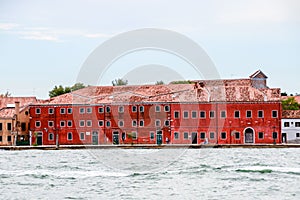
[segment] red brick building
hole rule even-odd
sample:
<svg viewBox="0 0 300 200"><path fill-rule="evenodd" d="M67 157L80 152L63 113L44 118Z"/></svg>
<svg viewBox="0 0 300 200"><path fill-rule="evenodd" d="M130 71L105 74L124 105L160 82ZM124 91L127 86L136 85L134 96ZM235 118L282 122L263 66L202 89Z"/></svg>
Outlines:
<svg viewBox="0 0 300 200"><path fill-rule="evenodd" d="M87 145L94 144L159 144L163 143L176 144L199 144L203 143L224 144L252 144L281 143L281 112L280 89L268 88L266 84L267 78L260 70L247 79L194 81L190 84L150 85L134 86L92 86L50 99L30 107L30 114L31 118L30 127L33 134L33 143L46 145L57 144L83 144Z"/></svg>

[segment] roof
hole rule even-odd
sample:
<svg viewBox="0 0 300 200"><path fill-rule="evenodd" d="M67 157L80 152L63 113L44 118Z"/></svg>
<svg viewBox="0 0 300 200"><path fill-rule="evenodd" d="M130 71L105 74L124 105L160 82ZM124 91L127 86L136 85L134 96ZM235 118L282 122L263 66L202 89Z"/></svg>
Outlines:
<svg viewBox="0 0 300 200"><path fill-rule="evenodd" d="M37 101L36 97L0 97L0 109L3 108L7 107L8 104L15 104L15 102L20 102L20 107L27 106L27 105L37 103Z"/></svg>
<svg viewBox="0 0 300 200"><path fill-rule="evenodd" d="M283 110L282 113L282 119L299 119L300 117L300 110Z"/></svg>
<svg viewBox="0 0 300 200"><path fill-rule="evenodd" d="M250 79L237 79L233 80L213 80L195 81L191 84L179 84L157 85L147 85L125 86L91 86L69 93L58 96L38 103L39 104L94 104L117 103L124 103L143 102L147 103L154 102L253 102L276 101L280 101L280 89L276 88L271 88L258 89L252 86Z"/></svg>
<svg viewBox="0 0 300 200"><path fill-rule="evenodd" d="M15 114L15 109L13 108L3 108L1 109L0 110L0 118L13 118Z"/></svg>
<svg viewBox="0 0 300 200"><path fill-rule="evenodd" d="M250 79L257 78L268 78L261 70L257 70L254 74L250 75Z"/></svg>

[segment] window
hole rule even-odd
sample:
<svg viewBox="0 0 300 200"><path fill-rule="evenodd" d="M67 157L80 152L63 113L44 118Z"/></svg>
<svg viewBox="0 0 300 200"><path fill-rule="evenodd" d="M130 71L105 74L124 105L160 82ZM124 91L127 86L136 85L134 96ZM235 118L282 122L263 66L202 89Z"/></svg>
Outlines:
<svg viewBox="0 0 300 200"><path fill-rule="evenodd" d="M60 110L60 114L65 114L65 108L61 108Z"/></svg>
<svg viewBox="0 0 300 200"><path fill-rule="evenodd" d="M222 118L226 118L226 111L221 111L220 116Z"/></svg>
<svg viewBox="0 0 300 200"><path fill-rule="evenodd" d="M170 126L170 121L169 120L165 120L164 124L166 125L164 126Z"/></svg>
<svg viewBox="0 0 300 200"><path fill-rule="evenodd" d="M215 133L214 132L210 132L210 139L214 139L215 137Z"/></svg>
<svg viewBox="0 0 300 200"><path fill-rule="evenodd" d="M261 110L259 110L258 113L258 118L263 118L264 116L264 112Z"/></svg>
<svg viewBox="0 0 300 200"><path fill-rule="evenodd" d="M248 110L246 112L246 118L252 118L252 111Z"/></svg>
<svg viewBox="0 0 300 200"><path fill-rule="evenodd" d="M119 106L118 109L119 114L120 113L124 113L124 106Z"/></svg>
<svg viewBox="0 0 300 200"><path fill-rule="evenodd" d="M35 111L36 114L41 114L41 109L40 108L36 108Z"/></svg>
<svg viewBox="0 0 300 200"><path fill-rule="evenodd" d="M273 135L273 139L277 139L278 133L277 132L273 132L272 137Z"/></svg>
<svg viewBox="0 0 300 200"><path fill-rule="evenodd" d="M221 139L225 140L227 136L226 132L221 132Z"/></svg>
<svg viewBox="0 0 300 200"><path fill-rule="evenodd" d="M137 139L137 132L133 131L132 134L132 139L135 140Z"/></svg>
<svg viewBox="0 0 300 200"><path fill-rule="evenodd" d="M170 106L166 105L165 107L164 105L164 110L165 112L169 112L170 110Z"/></svg>
<svg viewBox="0 0 300 200"><path fill-rule="evenodd" d="M137 106L132 106L132 112L137 112Z"/></svg>
<svg viewBox="0 0 300 200"><path fill-rule="evenodd" d="M137 125L137 121L136 120L132 120L132 127L136 127Z"/></svg>
<svg viewBox="0 0 300 200"><path fill-rule="evenodd" d="M206 118L206 112L204 111L200 111L200 118Z"/></svg>
<svg viewBox="0 0 300 200"><path fill-rule="evenodd" d="M79 110L80 114L84 114L85 113L85 109L84 108L80 108Z"/></svg>
<svg viewBox="0 0 300 200"><path fill-rule="evenodd" d="M79 122L79 126L82 127L86 126L85 125L85 121L84 120L80 120Z"/></svg>
<svg viewBox="0 0 300 200"><path fill-rule="evenodd" d="M290 126L289 122L284 122L284 127L289 127Z"/></svg>
<svg viewBox="0 0 300 200"><path fill-rule="evenodd" d="M240 118L240 111L234 111L234 117L236 118Z"/></svg>
<svg viewBox="0 0 300 200"><path fill-rule="evenodd" d="M84 132L80 132L80 140L85 140L85 133Z"/></svg>
<svg viewBox="0 0 300 200"><path fill-rule="evenodd" d="M54 114L54 109L53 108L49 108L48 111L49 114Z"/></svg>
<svg viewBox="0 0 300 200"><path fill-rule="evenodd" d="M87 108L87 113L90 113L88 114L92 113L92 108L90 107Z"/></svg>
<svg viewBox="0 0 300 200"><path fill-rule="evenodd" d="M155 125L156 127L160 127L161 125L161 121L159 120L155 120Z"/></svg>
<svg viewBox="0 0 300 200"><path fill-rule="evenodd" d="M68 132L67 137L68 140L73 140L73 136L72 132Z"/></svg>
<svg viewBox="0 0 300 200"><path fill-rule="evenodd" d="M181 116L180 115L179 111L175 111L174 114L174 118L177 119Z"/></svg>
<svg viewBox="0 0 300 200"><path fill-rule="evenodd" d="M300 127L300 122L295 122L295 127Z"/></svg>
<svg viewBox="0 0 300 200"><path fill-rule="evenodd" d="M264 137L264 133L263 132L259 132L258 134L258 138L261 139L265 138Z"/></svg>
<svg viewBox="0 0 300 200"><path fill-rule="evenodd" d="M48 121L48 127L53 127L54 126L54 122L52 121Z"/></svg>
<svg viewBox="0 0 300 200"><path fill-rule="evenodd" d="M3 129L3 125L4 124L0 123L0 131L4 130Z"/></svg>
<svg viewBox="0 0 300 200"><path fill-rule="evenodd" d="M67 121L67 126L70 127L72 127L72 121L70 120Z"/></svg>
<svg viewBox="0 0 300 200"><path fill-rule="evenodd" d="M142 127L144 126L144 121L142 120L139 121L139 126Z"/></svg>
<svg viewBox="0 0 300 200"><path fill-rule="evenodd" d="M155 112L161 112L161 107L158 105L156 105L155 108Z"/></svg>
<svg viewBox="0 0 300 200"><path fill-rule="evenodd" d="M150 140L154 140L155 134L154 132L150 132Z"/></svg>
<svg viewBox="0 0 300 200"><path fill-rule="evenodd" d="M11 136L7 136L7 142L11 142Z"/></svg>
<svg viewBox="0 0 300 200"><path fill-rule="evenodd" d="M296 133L296 137L300 137L300 133Z"/></svg>
<svg viewBox="0 0 300 200"><path fill-rule="evenodd" d="M188 139L189 134L187 133L189 132L184 132L184 139Z"/></svg>
<svg viewBox="0 0 300 200"><path fill-rule="evenodd" d="M272 112L272 116L273 118L277 118L278 116L278 111L277 110L273 110Z"/></svg>
<svg viewBox="0 0 300 200"><path fill-rule="evenodd" d="M111 112L111 110L110 106L106 106L106 112L109 113Z"/></svg>
<svg viewBox="0 0 300 200"><path fill-rule="evenodd" d="M197 118L197 111L192 111L192 117L193 119Z"/></svg>
<svg viewBox="0 0 300 200"><path fill-rule="evenodd" d="M49 141L53 141L54 139L54 134L53 133L49 133L48 135L48 139Z"/></svg>
<svg viewBox="0 0 300 200"><path fill-rule="evenodd" d="M110 127L111 126L111 122L110 121L106 121L106 127Z"/></svg>
<svg viewBox="0 0 300 200"><path fill-rule="evenodd" d="M86 123L87 128L88 127L92 127L92 120L87 120Z"/></svg>
<svg viewBox="0 0 300 200"><path fill-rule="evenodd" d="M200 135L200 139L205 139L206 135L205 137L205 132L201 132Z"/></svg>
<svg viewBox="0 0 300 200"><path fill-rule="evenodd" d="M22 122L21 125L21 131L26 131L26 123Z"/></svg>
<svg viewBox="0 0 300 200"><path fill-rule="evenodd" d="M188 111L184 111L183 116L184 119L186 119L190 116L189 115Z"/></svg>
<svg viewBox="0 0 300 200"><path fill-rule="evenodd" d="M179 132L174 132L174 139L179 139Z"/></svg>
<svg viewBox="0 0 300 200"><path fill-rule="evenodd" d="M72 114L72 108L67 108L67 112L68 114Z"/></svg>
<svg viewBox="0 0 300 200"><path fill-rule="evenodd" d="M104 113L104 108L103 107L99 107L98 109L98 113Z"/></svg>
<svg viewBox="0 0 300 200"><path fill-rule="evenodd" d="M60 121L60 125L61 127L65 127L65 121Z"/></svg>
<svg viewBox="0 0 300 200"><path fill-rule="evenodd" d="M7 123L7 130L10 131L12 130L12 123Z"/></svg>
<svg viewBox="0 0 300 200"><path fill-rule="evenodd" d="M41 126L41 122L40 121L36 121L35 123L35 127L40 127Z"/></svg>
<svg viewBox="0 0 300 200"><path fill-rule="evenodd" d="M119 120L118 125L120 126L118 127L123 127L124 125L124 121L123 120Z"/></svg>
<svg viewBox="0 0 300 200"><path fill-rule="evenodd" d="M144 106L139 106L139 112L144 112Z"/></svg>
<svg viewBox="0 0 300 200"><path fill-rule="evenodd" d="M235 139L240 139L240 132L235 132Z"/></svg>
<svg viewBox="0 0 300 200"><path fill-rule="evenodd" d="M4 141L3 140L2 136L0 136L0 142Z"/></svg>
<svg viewBox="0 0 300 200"><path fill-rule="evenodd" d="M100 127L104 126L104 121L103 120L99 120L98 123L98 124Z"/></svg>
<svg viewBox="0 0 300 200"><path fill-rule="evenodd" d="M209 112L210 118L214 118L215 116L215 111L211 111Z"/></svg>

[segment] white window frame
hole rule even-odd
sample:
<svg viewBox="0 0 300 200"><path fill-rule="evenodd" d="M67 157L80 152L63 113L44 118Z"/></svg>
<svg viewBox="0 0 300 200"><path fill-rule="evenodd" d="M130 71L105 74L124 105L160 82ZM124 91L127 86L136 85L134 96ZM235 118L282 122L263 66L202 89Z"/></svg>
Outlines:
<svg viewBox="0 0 300 200"><path fill-rule="evenodd" d="M50 141L54 141L54 133L50 132L49 134L48 132L48 140ZM50 135L52 135L52 139L51 140Z"/></svg>
<svg viewBox="0 0 300 200"><path fill-rule="evenodd" d="M100 127L104 127L104 120L98 120L98 126ZM99 124L102 123L102 125Z"/></svg>
<svg viewBox="0 0 300 200"><path fill-rule="evenodd" d="M271 114L272 116L272 118L278 118L278 110L272 110ZM273 116L273 112L276 112L276 117Z"/></svg>
<svg viewBox="0 0 300 200"><path fill-rule="evenodd" d="M252 115L252 110L246 110L246 118L248 119L252 118L253 114ZM249 117L248 118L248 113L249 111L251 116Z"/></svg>
<svg viewBox="0 0 300 200"><path fill-rule="evenodd" d="M169 105L165 105L164 108L164 112L170 112L170 106ZM169 109L166 109L167 108Z"/></svg>
<svg viewBox="0 0 300 200"><path fill-rule="evenodd" d="M65 120L61 120L60 123L60 127L65 127L66 125L66 121ZM62 124L63 122L63 126Z"/></svg>
<svg viewBox="0 0 300 200"><path fill-rule="evenodd" d="M85 120L79 120L79 127L85 127ZM82 126L82 124L83 124L83 125Z"/></svg>
<svg viewBox="0 0 300 200"><path fill-rule="evenodd" d="M258 110L257 117L258 115L258 119L259 118L264 118L264 111L262 110ZM262 114L262 116L261 117L259 116L259 112L263 113Z"/></svg>
<svg viewBox="0 0 300 200"><path fill-rule="evenodd" d="M118 109L119 114L120 113L124 113L124 106L119 106Z"/></svg>
<svg viewBox="0 0 300 200"><path fill-rule="evenodd" d="M98 113L104 113L104 107L98 107Z"/></svg>
<svg viewBox="0 0 300 200"><path fill-rule="evenodd" d="M54 114L54 108L48 108L48 114ZM52 112L51 113L51 111L52 111Z"/></svg>
<svg viewBox="0 0 300 200"><path fill-rule="evenodd" d="M72 132L68 132L67 135L67 139L68 141L72 141L73 139L73 133ZM71 139L69 139L69 133L71 135Z"/></svg>
<svg viewBox="0 0 300 200"><path fill-rule="evenodd" d="M79 107L79 112L80 114L84 114L85 112L85 108L81 107L80 109Z"/></svg>
<svg viewBox="0 0 300 200"><path fill-rule="evenodd" d="M226 110L221 110L220 114L220 118L225 119L227 117L227 113ZM222 116L223 113L225 116Z"/></svg>
<svg viewBox="0 0 300 200"><path fill-rule="evenodd" d="M73 113L73 109L71 108L67 108L67 114L72 114Z"/></svg>
<svg viewBox="0 0 300 200"><path fill-rule="evenodd" d="M161 120L160 119L156 119L155 122L155 127L161 127Z"/></svg>
<svg viewBox="0 0 300 200"><path fill-rule="evenodd" d="M85 140L85 132L80 132L80 140ZM82 136L83 134L83 138Z"/></svg>
<svg viewBox="0 0 300 200"><path fill-rule="evenodd" d="M189 119L189 111L185 110L183 112L183 119ZM184 115L187 114L187 116Z"/></svg>
<svg viewBox="0 0 300 200"><path fill-rule="evenodd" d="M41 114L41 108L35 108L35 114Z"/></svg>
<svg viewBox="0 0 300 200"><path fill-rule="evenodd" d="M180 119L180 111L179 110L175 110L174 113L174 119ZM175 117L175 113L178 113L178 117Z"/></svg>
<svg viewBox="0 0 300 200"><path fill-rule="evenodd" d="M66 114L66 112L65 108L60 108L60 114Z"/></svg>
<svg viewBox="0 0 300 200"><path fill-rule="evenodd" d="M139 120L139 125L140 127L144 127L144 120ZM142 123L142 124L141 125L141 123Z"/></svg>
<svg viewBox="0 0 300 200"><path fill-rule="evenodd" d="M35 121L35 127L41 127L41 121ZM36 124L39 123L39 125Z"/></svg>
<svg viewBox="0 0 300 200"><path fill-rule="evenodd" d="M87 107L86 109L86 113L91 114L92 112L92 108L91 107Z"/></svg>
<svg viewBox="0 0 300 200"><path fill-rule="evenodd" d="M155 108L155 112L161 112L161 106L160 105L156 105Z"/></svg>
<svg viewBox="0 0 300 200"><path fill-rule="evenodd" d="M143 113L144 111L144 106L139 106L139 112Z"/></svg>
<svg viewBox="0 0 300 200"><path fill-rule="evenodd" d="M137 127L137 120L133 119L135 120L132 120L132 127Z"/></svg>
<svg viewBox="0 0 300 200"><path fill-rule="evenodd" d="M206 119L206 111L205 110L201 110L199 113L199 118L202 119ZM201 113L204 113L204 117L201 116Z"/></svg>
<svg viewBox="0 0 300 200"><path fill-rule="evenodd" d="M71 120L67 120L67 127L72 127L73 125L73 121ZM71 123L71 125L68 124Z"/></svg>
<svg viewBox="0 0 300 200"><path fill-rule="evenodd" d="M119 127L124 127L124 120L119 120L118 123Z"/></svg>
<svg viewBox="0 0 300 200"><path fill-rule="evenodd" d="M191 118L193 119L197 119L197 112L198 111L194 110L192 111L191 112ZM192 115L195 114L195 116Z"/></svg>
<svg viewBox="0 0 300 200"><path fill-rule="evenodd" d="M54 127L54 121L48 121L48 127ZM52 126L49 124L52 123Z"/></svg>
<svg viewBox="0 0 300 200"><path fill-rule="evenodd" d="M86 126L88 127L92 127L92 120L86 120Z"/></svg>

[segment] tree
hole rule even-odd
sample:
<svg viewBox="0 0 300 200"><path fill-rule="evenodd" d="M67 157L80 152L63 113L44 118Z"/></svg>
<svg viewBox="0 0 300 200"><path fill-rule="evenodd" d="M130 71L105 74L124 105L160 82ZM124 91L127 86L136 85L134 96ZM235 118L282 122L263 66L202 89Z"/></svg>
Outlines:
<svg viewBox="0 0 300 200"><path fill-rule="evenodd" d="M8 91L4 94L0 94L0 97L11 97L11 93L9 93Z"/></svg>
<svg viewBox="0 0 300 200"><path fill-rule="evenodd" d="M170 83L172 84L189 84L193 83L189 80L181 80L179 81L174 81Z"/></svg>
<svg viewBox="0 0 300 200"><path fill-rule="evenodd" d="M294 97L290 97L284 100L282 100L282 106L283 110L299 110L299 104L295 99Z"/></svg>
<svg viewBox="0 0 300 200"><path fill-rule="evenodd" d="M157 85L164 85L164 83L161 79L161 81L158 81L154 84Z"/></svg>
<svg viewBox="0 0 300 200"><path fill-rule="evenodd" d="M128 84L128 80L124 80L120 78L116 79L112 81L112 85L115 86L127 85Z"/></svg>
<svg viewBox="0 0 300 200"><path fill-rule="evenodd" d="M81 83L77 83L72 86L70 87L63 87L62 85L56 86L50 91L49 92L49 96L50 98L58 96L64 94L69 93L76 90L81 89L87 87L83 84Z"/></svg>

